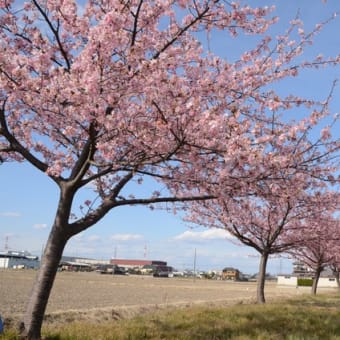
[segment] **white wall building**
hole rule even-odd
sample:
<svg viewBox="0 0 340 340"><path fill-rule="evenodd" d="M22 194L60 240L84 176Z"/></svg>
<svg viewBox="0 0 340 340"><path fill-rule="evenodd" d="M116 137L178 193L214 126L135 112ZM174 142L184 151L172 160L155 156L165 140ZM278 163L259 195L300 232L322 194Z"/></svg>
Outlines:
<svg viewBox="0 0 340 340"><path fill-rule="evenodd" d="M280 285L293 286L297 287L298 283L298 277L294 275L278 275L277 280L277 284ZM337 283L335 278L331 277L320 277L318 283L318 288L337 288Z"/></svg>
<svg viewBox="0 0 340 340"><path fill-rule="evenodd" d="M25 251L9 251L5 252L0 252L0 269L21 269L25 268L34 269L38 269L40 264L38 256L34 256L29 253Z"/></svg>
<svg viewBox="0 0 340 340"><path fill-rule="evenodd" d="M293 286L297 286L297 276L285 275L278 275L277 280L277 284L280 285Z"/></svg>

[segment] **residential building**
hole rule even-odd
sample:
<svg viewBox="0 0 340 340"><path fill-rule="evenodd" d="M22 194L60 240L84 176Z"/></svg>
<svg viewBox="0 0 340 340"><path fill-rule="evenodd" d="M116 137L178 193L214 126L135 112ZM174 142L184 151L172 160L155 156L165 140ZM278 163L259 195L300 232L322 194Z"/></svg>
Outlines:
<svg viewBox="0 0 340 340"><path fill-rule="evenodd" d="M240 271L237 269L231 267L227 267L222 270L222 279L225 280L230 280L234 281L239 280L240 276Z"/></svg>
<svg viewBox="0 0 340 340"><path fill-rule="evenodd" d="M308 276L313 275L313 270L304 263L301 261L296 261L294 262L293 263L293 275L298 276Z"/></svg>

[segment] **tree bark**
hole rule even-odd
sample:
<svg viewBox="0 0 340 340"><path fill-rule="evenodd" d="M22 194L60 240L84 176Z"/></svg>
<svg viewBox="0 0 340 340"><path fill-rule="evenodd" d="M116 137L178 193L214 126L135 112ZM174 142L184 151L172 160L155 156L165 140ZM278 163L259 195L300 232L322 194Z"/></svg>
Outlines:
<svg viewBox="0 0 340 340"><path fill-rule="evenodd" d="M335 277L337 285L338 292L340 292L340 272L338 270L334 270L336 271L333 271L333 273Z"/></svg>
<svg viewBox="0 0 340 340"><path fill-rule="evenodd" d="M257 287L257 303L261 304L265 303L264 287L265 287L266 268L269 255L268 253L262 253L261 256L260 264L259 269Z"/></svg>
<svg viewBox="0 0 340 340"><path fill-rule="evenodd" d="M316 295L317 291L318 282L319 280L322 269L321 267L318 267L315 272L315 275L313 279L312 292L313 295Z"/></svg>
<svg viewBox="0 0 340 340"><path fill-rule="evenodd" d="M32 340L41 339L41 329L45 311L54 281L62 255L63 251L68 239L66 231L62 227L54 225L47 242L41 262L40 268L37 274L36 280L30 295L23 322L20 327L21 338Z"/></svg>

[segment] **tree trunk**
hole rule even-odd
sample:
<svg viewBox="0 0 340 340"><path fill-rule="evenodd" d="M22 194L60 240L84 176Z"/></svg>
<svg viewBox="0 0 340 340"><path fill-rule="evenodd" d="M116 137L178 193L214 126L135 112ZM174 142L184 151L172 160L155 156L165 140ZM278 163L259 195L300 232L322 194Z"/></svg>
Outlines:
<svg viewBox="0 0 340 340"><path fill-rule="evenodd" d="M333 273L335 277L337 285L338 292L340 292L340 273L337 269L336 271L333 271Z"/></svg>
<svg viewBox="0 0 340 340"><path fill-rule="evenodd" d="M41 330L43 319L50 294L62 255L63 251L68 239L66 231L61 227L54 225L48 239L42 259L40 268L37 274L36 280L30 295L23 322L20 327L21 335L22 338L32 340L41 339Z"/></svg>
<svg viewBox="0 0 340 340"><path fill-rule="evenodd" d="M313 279L312 292L313 295L316 295L318 282L319 280L322 269L321 267L318 267L315 272L315 275Z"/></svg>
<svg viewBox="0 0 340 340"><path fill-rule="evenodd" d="M270 254L264 253L262 253L260 263L258 276L257 287L257 303L261 304L265 303L264 287L265 287L266 268L269 255Z"/></svg>

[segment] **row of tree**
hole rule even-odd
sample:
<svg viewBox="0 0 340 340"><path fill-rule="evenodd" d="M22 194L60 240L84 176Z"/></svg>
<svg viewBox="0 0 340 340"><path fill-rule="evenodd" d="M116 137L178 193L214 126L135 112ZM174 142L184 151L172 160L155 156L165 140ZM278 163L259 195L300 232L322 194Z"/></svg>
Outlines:
<svg viewBox="0 0 340 340"><path fill-rule="evenodd" d="M191 222L205 226L225 229L237 240L243 244L251 247L260 253L260 262L258 280L257 303L265 303L264 289L267 261L271 255L286 253L300 260L314 270L313 293L315 294L321 271L327 267L332 267L334 272L338 274L339 267L340 221L335 214L339 209L339 193L328 189L322 190L309 187L299 191L296 186L296 182L290 184L285 177L281 185L275 184L275 189L272 182L259 183L258 191L253 191L240 196L221 195L214 199L202 202L192 203L186 219Z"/></svg>
<svg viewBox="0 0 340 340"><path fill-rule="evenodd" d="M264 302L264 275L268 255L294 249L297 256L305 252L310 254L316 250L315 242L326 244L328 249L336 248L339 223L335 213L339 207L338 193L332 187L338 185L339 141L331 135L331 128L335 121L328 110L335 86L330 89L328 98L321 102L293 94L283 95L275 90L275 84L287 78L298 77L302 70L340 64L339 56L302 60L302 53L326 23L317 25L313 31L306 33L300 20L296 18L286 32L274 38L266 35L267 29L277 21L268 7L256 8L220 0L90 0L83 6L73 0L32 0L25 3L13 0L0 0L0 162L28 162L57 185L60 195L55 217L21 328L23 337L39 340L45 310L64 248L71 237L93 226L111 210L125 205L176 204L186 209L188 221L211 227L225 228L242 242L256 249L261 255L259 301ZM258 45L242 53L235 62L207 52L200 40L203 31L210 35L222 31L234 38L243 33L258 36ZM143 196L135 196L135 185L143 185L144 178L151 178L156 188ZM81 212L74 204L85 188L93 188L93 194L86 198ZM297 118L299 109L304 113L302 118L288 119L292 112ZM319 129L325 119L328 125Z"/></svg>

